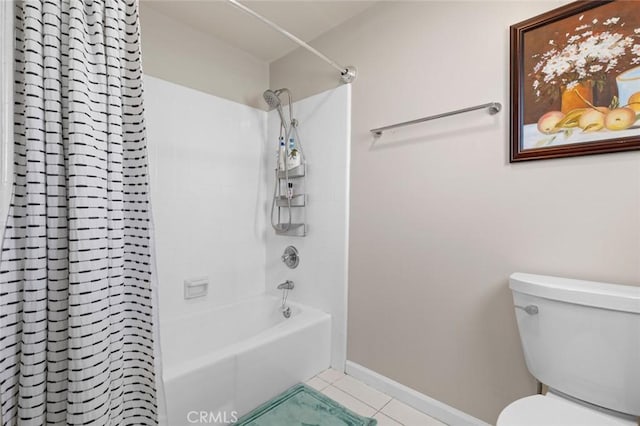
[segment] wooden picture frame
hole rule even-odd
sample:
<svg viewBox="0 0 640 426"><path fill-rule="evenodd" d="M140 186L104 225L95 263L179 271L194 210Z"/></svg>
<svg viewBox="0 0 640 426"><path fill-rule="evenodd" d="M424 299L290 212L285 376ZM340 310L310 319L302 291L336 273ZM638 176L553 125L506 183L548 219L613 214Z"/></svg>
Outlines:
<svg viewBox="0 0 640 426"><path fill-rule="evenodd" d="M640 1L607 0L603 1L577 1L511 26L510 31L511 80L510 84L511 106L511 162L635 150L640 149L640 12Z"/></svg>

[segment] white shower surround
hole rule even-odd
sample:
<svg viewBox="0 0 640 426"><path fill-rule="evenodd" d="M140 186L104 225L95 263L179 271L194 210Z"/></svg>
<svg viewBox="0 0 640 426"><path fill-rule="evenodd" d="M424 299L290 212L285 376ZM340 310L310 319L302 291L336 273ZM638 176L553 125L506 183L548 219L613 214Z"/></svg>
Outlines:
<svg viewBox="0 0 640 426"><path fill-rule="evenodd" d="M346 357L347 289L348 271L348 233L350 157L351 85L343 85L335 89L329 90L294 103L293 112L299 123L299 132L307 162L306 191L308 195L307 217L308 231L306 238L277 236L269 226L266 235L266 275L267 293L279 295L276 285L288 279L294 281L296 287L290 294L290 299L324 310L332 315L332 346L331 367L344 372ZM267 178L269 191L273 191L274 172L276 157L276 142L279 136L279 119L276 110L269 113L268 127ZM287 245L294 245L300 253L300 264L295 270L288 269L279 259Z"/></svg>
<svg viewBox="0 0 640 426"><path fill-rule="evenodd" d="M161 346L168 357L163 361L169 416L187 408L214 410L236 407L243 411L275 395L296 382L304 381L328 366L343 370L346 356L348 196L350 121L350 86L343 86L294 103L294 114L300 123L300 134L308 162L307 191L309 195L307 214L309 232L306 238L276 236L268 224L278 130L277 113L269 113L145 75L145 98L159 282ZM327 312L331 318L317 315L315 325L310 327L303 314L263 329L248 326L262 318L251 300L281 296L276 285L291 278L297 286L289 295L290 300L310 307L302 312ZM232 388L254 397L236 399L228 406L216 406L215 398L195 404L198 395L189 395L191 388L200 394L216 376L232 380ZM183 299L183 281L206 276L209 280L209 294L203 298L188 300ZM279 260L284 248L292 243L300 250L301 260L298 269L290 270ZM240 337L245 326L249 330L241 341L203 350L204 346L224 335ZM299 357L302 363L288 361L292 348L313 348ZM236 368L246 356L261 362L250 369ZM273 372L284 380L265 380ZM296 338L287 337L295 329ZM196 358L191 350L201 352ZM266 377L257 373L264 370Z"/></svg>
<svg viewBox="0 0 640 426"><path fill-rule="evenodd" d="M145 76L145 101L150 163L151 189L155 227L161 321L197 311L207 310L239 301L264 292L265 246L264 241L265 225L264 200L266 188L262 168L266 129L266 112L149 76ZM185 300L183 296L184 280L207 277L209 281L208 295L198 299Z"/></svg>

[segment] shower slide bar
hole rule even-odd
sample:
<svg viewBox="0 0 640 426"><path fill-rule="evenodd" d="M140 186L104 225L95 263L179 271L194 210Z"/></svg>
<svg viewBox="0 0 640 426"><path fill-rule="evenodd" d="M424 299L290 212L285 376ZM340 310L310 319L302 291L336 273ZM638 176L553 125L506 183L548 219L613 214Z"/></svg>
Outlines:
<svg viewBox="0 0 640 426"><path fill-rule="evenodd" d="M357 69L353 66L342 66L329 58L325 55L302 40L256 12L250 8L242 4L237 0L226 0L231 4L241 10L256 18L299 45L320 58L329 64L334 68L340 72L340 78L343 83L347 84L353 82L357 75Z"/></svg>
<svg viewBox="0 0 640 426"><path fill-rule="evenodd" d="M501 110L502 106L499 102L492 102L480 105L434 115L413 120L395 124L377 128L369 130L376 136L381 136L384 131L396 128L420 123L432 120L450 116L468 112L483 109L488 109L490 115L495 115Z"/></svg>

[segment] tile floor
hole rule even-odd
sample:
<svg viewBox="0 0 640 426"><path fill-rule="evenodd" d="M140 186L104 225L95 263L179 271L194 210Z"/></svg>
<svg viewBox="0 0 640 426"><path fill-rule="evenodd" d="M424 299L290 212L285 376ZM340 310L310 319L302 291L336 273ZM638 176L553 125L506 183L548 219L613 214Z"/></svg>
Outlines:
<svg viewBox="0 0 640 426"><path fill-rule="evenodd" d="M310 386L356 413L363 416L372 417L378 420L378 426L446 426L445 424L349 376L332 369L328 369L307 381L306 384Z"/></svg>

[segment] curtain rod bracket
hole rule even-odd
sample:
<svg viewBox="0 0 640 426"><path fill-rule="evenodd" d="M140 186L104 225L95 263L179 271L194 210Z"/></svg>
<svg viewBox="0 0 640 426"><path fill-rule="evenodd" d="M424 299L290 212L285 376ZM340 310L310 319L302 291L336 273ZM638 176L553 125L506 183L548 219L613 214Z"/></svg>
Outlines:
<svg viewBox="0 0 640 426"><path fill-rule="evenodd" d="M341 76L340 78L342 82L342 83L347 84L351 83L356 79L357 75L357 68L354 66L347 66L344 71L341 72Z"/></svg>

